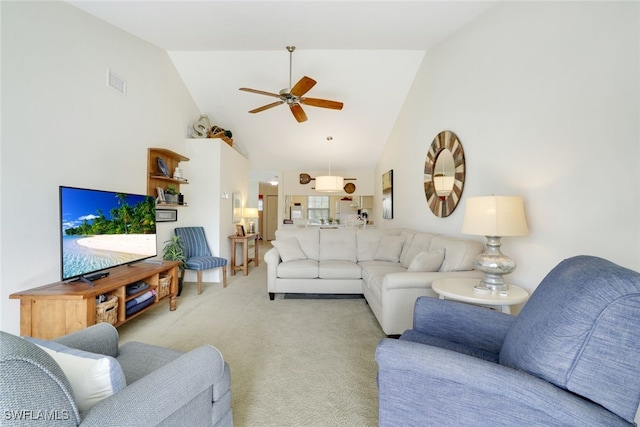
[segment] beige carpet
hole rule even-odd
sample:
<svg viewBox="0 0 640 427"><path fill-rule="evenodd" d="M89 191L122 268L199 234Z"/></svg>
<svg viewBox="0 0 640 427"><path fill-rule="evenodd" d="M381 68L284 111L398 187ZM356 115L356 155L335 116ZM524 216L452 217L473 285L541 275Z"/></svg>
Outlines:
<svg viewBox="0 0 640 427"><path fill-rule="evenodd" d="M280 296L270 302L266 289L266 265L263 261L257 268L250 264L250 274L230 276L227 289L216 283L205 284L203 293L198 296L195 284L187 283L178 301L178 309L170 313L167 303L163 303L119 328L121 341L140 341L187 351L203 344L212 344L220 350L231 367L234 426L376 426L378 418L376 377L375 348L384 335L364 299L284 299ZM267 242L261 242L261 256L270 246Z"/></svg>

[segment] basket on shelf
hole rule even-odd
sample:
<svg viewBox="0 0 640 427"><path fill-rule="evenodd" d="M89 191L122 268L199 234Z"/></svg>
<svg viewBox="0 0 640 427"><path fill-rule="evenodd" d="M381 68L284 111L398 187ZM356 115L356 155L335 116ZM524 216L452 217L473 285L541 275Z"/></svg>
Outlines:
<svg viewBox="0 0 640 427"><path fill-rule="evenodd" d="M117 321L117 316L118 300L117 296L113 295L108 295L106 301L96 304L96 323L105 322L110 324L115 325Z"/></svg>
<svg viewBox="0 0 640 427"><path fill-rule="evenodd" d="M159 277L159 282L157 290L158 299L160 299L168 295L169 293L171 280L171 276L169 275L163 275Z"/></svg>

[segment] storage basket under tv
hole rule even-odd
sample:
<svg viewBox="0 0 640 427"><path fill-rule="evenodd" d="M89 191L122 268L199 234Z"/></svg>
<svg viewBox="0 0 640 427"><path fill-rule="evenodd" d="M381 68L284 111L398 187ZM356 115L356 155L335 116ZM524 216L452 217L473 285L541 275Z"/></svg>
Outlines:
<svg viewBox="0 0 640 427"><path fill-rule="evenodd" d="M168 295L169 293L171 281L171 276L169 275L161 275L159 279L159 282L157 290L158 295L158 299L160 299Z"/></svg>
<svg viewBox="0 0 640 427"><path fill-rule="evenodd" d="M115 325L117 321L118 301L117 296L113 295L109 295L105 301L96 305L96 323L105 322L110 324Z"/></svg>

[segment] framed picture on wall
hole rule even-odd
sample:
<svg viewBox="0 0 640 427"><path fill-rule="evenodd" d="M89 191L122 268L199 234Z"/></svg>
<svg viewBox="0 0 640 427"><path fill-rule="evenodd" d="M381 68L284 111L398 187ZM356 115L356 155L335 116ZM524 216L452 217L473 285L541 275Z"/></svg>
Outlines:
<svg viewBox="0 0 640 427"><path fill-rule="evenodd" d="M384 219L393 219L393 170L390 170L382 175L382 215Z"/></svg>
<svg viewBox="0 0 640 427"><path fill-rule="evenodd" d="M233 192L232 199L232 210L233 223L239 223L242 219L242 193L237 192Z"/></svg>
<svg viewBox="0 0 640 427"><path fill-rule="evenodd" d="M175 209L156 209L156 222L173 222L177 221L177 210Z"/></svg>

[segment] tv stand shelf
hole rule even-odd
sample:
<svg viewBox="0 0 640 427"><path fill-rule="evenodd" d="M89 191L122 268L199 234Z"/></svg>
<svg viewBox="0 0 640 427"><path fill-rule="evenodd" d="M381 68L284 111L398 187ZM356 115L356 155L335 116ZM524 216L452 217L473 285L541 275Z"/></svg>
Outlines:
<svg viewBox="0 0 640 427"><path fill-rule="evenodd" d="M112 268L108 270L109 276L95 281L93 287L83 282L58 282L19 292L10 295L10 299L20 299L20 335L45 339L52 339L87 327L96 323L96 297L101 294L118 296L116 328L168 298L170 311L175 311L178 279L178 261L142 262ZM145 291L158 288L161 273L172 277L168 295L161 298L155 295L153 303L130 316L126 316L126 301L140 295L126 295L126 286L143 281L151 286Z"/></svg>

